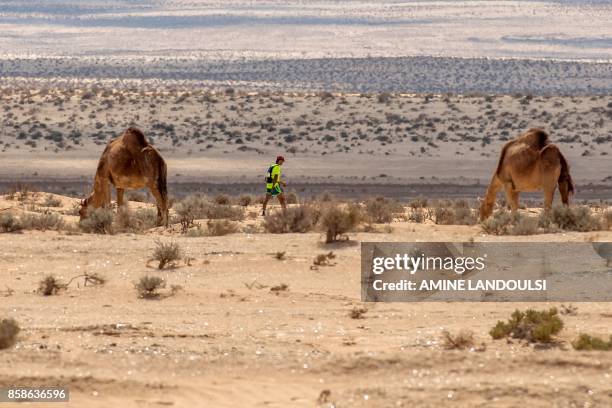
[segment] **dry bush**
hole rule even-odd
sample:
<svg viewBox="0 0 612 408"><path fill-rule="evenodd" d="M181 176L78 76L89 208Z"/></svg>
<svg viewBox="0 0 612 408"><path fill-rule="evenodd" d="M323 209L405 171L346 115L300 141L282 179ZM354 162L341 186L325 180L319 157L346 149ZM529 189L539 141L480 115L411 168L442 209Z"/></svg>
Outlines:
<svg viewBox="0 0 612 408"><path fill-rule="evenodd" d="M157 290L165 288L166 282L162 278L155 276L147 276L142 277L135 285L139 298L148 299L152 299L157 298L161 295Z"/></svg>
<svg viewBox="0 0 612 408"><path fill-rule="evenodd" d="M534 217L522 216L518 216L514 224L510 229L510 235L533 235L538 233L539 229L539 220Z"/></svg>
<svg viewBox="0 0 612 408"><path fill-rule="evenodd" d="M101 234L113 234L113 215L112 210L105 208L93 208L88 210L87 218L84 219L79 222L79 226L83 232Z"/></svg>
<svg viewBox="0 0 612 408"><path fill-rule="evenodd" d="M332 260L335 259L336 255L331 251L328 253L324 254L320 254L315 257L312 263L316 266L333 266Z"/></svg>
<svg viewBox="0 0 612 408"><path fill-rule="evenodd" d="M66 289L66 285L62 283L53 275L48 275L39 282L38 291L44 296L57 295L61 290Z"/></svg>
<svg viewBox="0 0 612 408"><path fill-rule="evenodd" d="M10 348L15 344L17 340L17 336L20 330L19 326L15 320L11 318L0 320L0 350Z"/></svg>
<svg viewBox="0 0 612 408"><path fill-rule="evenodd" d="M344 207L337 205L329 205L322 211L320 223L326 234L326 243L331 243L339 240L340 237L353 230L359 225L363 217L361 210L358 205L349 205Z"/></svg>
<svg viewBox="0 0 612 408"><path fill-rule="evenodd" d="M127 207L123 206L118 209L114 222L114 227L117 232L123 232L140 233L157 226L157 211L149 208L145 209L139 209L134 212Z"/></svg>
<svg viewBox="0 0 612 408"><path fill-rule="evenodd" d="M581 333L577 339L572 342L573 348L577 350L585 350L590 351L594 350L603 351L612 351L612 335L610 336L608 342L600 338L583 333Z"/></svg>
<svg viewBox="0 0 612 408"><path fill-rule="evenodd" d="M363 319L365 314L369 311L367 309L363 307L354 307L349 313L349 317L352 319Z"/></svg>
<svg viewBox="0 0 612 408"><path fill-rule="evenodd" d="M267 214L263 225L266 232L279 234L280 233L303 233L311 231L315 226L319 220L320 214L319 210L315 207L310 205L298 205L300 206L288 208L284 211Z"/></svg>
<svg viewBox="0 0 612 408"><path fill-rule="evenodd" d="M474 336L473 332L465 330L461 331L455 335L451 334L449 331L445 330L442 333L443 346L447 349L464 349L472 347L474 344Z"/></svg>
<svg viewBox="0 0 612 408"><path fill-rule="evenodd" d="M42 205L46 207L60 207L62 204L61 200L57 198L50 194L48 194L45 199L45 200Z"/></svg>
<svg viewBox="0 0 612 408"><path fill-rule="evenodd" d="M199 225L197 225L196 228L192 228L187 231L186 234L187 237L191 237L193 238L206 236L207 235L207 231Z"/></svg>
<svg viewBox="0 0 612 408"><path fill-rule="evenodd" d="M253 201L252 196L248 195L243 195L239 197L238 202L239 205L245 207L250 206Z"/></svg>
<svg viewBox="0 0 612 408"><path fill-rule="evenodd" d="M299 199L296 193L294 192L290 192L286 194L285 195L285 200L287 204L298 204L299 200Z"/></svg>
<svg viewBox="0 0 612 408"><path fill-rule="evenodd" d="M148 202L147 197L144 193L139 192L135 191L131 191L126 194L126 200L128 201L145 203Z"/></svg>
<svg viewBox="0 0 612 408"><path fill-rule="evenodd" d="M59 214L46 212L39 214L24 214L21 218L21 224L23 229L30 230L38 230L42 231L51 230L60 230L65 226L63 219Z"/></svg>
<svg viewBox="0 0 612 408"><path fill-rule="evenodd" d="M558 333L563 327L563 322L559 316L556 308L552 308L547 311L538 311L529 309L524 312L516 310L512 313L511 317L507 322L499 321L489 332L493 339L500 339L508 336L519 339L524 339L530 342L537 342L548 343L553 340L552 336Z"/></svg>
<svg viewBox="0 0 612 408"><path fill-rule="evenodd" d="M171 242L165 243L160 241L156 241L156 247L153 252L152 258L150 260L158 261L158 269L162 269L166 266L174 267L177 261L181 260L181 253L179 244L175 242Z"/></svg>
<svg viewBox="0 0 612 408"><path fill-rule="evenodd" d="M403 206L399 202L382 197L378 197L374 199L367 200L365 204L365 212L370 221L376 223L389 223L393 221L395 214L403 214L404 210Z"/></svg>
<svg viewBox="0 0 612 408"><path fill-rule="evenodd" d="M209 236L222 236L238 232L238 227L235 223L225 219L223 220L207 220L207 230Z"/></svg>
<svg viewBox="0 0 612 408"><path fill-rule="evenodd" d="M196 195L191 195L182 200L174 206L175 211L180 217L184 217L188 220L203 219L229 219L235 221L244 220L244 209L233 207L229 205L212 203L200 196Z"/></svg>
<svg viewBox="0 0 612 408"><path fill-rule="evenodd" d="M418 207L420 208L411 208L410 212L408 216L408 220L412 222L419 223L423 223L427 220L428 216L427 211L426 213L425 209Z"/></svg>
<svg viewBox="0 0 612 408"><path fill-rule="evenodd" d="M230 197L224 194L219 194L213 200L215 204L222 205L229 205L230 203Z"/></svg>
<svg viewBox="0 0 612 408"><path fill-rule="evenodd" d="M279 251L274 254L275 259L280 260L284 260L286 255L286 252L284 251Z"/></svg>
<svg viewBox="0 0 612 408"><path fill-rule="evenodd" d="M510 234L514 226L518 221L520 217L519 213L513 214L503 209L499 209L501 210L496 211L493 215L485 220L481 223L482 229L487 233L497 235L506 235Z"/></svg>
<svg viewBox="0 0 612 408"><path fill-rule="evenodd" d="M554 230L558 229L582 232L602 230L602 222L598 218L594 216L590 208L585 206L577 207L570 207L562 205L557 205L550 210L541 214L539 221L539 226L548 230Z"/></svg>
<svg viewBox="0 0 612 408"><path fill-rule="evenodd" d="M477 222L477 216L474 210L472 210L469 204L466 200L457 200L453 202L448 200L445 200L438 202L433 211L432 218L435 224L442 225L475 225Z"/></svg>
<svg viewBox="0 0 612 408"><path fill-rule="evenodd" d="M274 293L274 294L278 295L281 293L279 292L284 292L289 290L289 286L288 285L283 283L283 284L278 285L270 288L270 292Z"/></svg>
<svg viewBox="0 0 612 408"><path fill-rule="evenodd" d="M20 220L11 213L0 214L0 232L10 233L19 231L23 229L23 227Z"/></svg>
<svg viewBox="0 0 612 408"><path fill-rule="evenodd" d="M605 210L602 216L602 225L604 230L612 230L612 210L607 209L609 210Z"/></svg>
<svg viewBox="0 0 612 408"><path fill-rule="evenodd" d="M172 221L180 224L182 233L187 233L191 227L195 226L194 221L197 213L194 209L189 202L183 201L185 202L179 202L174 208L176 214L176 218Z"/></svg>

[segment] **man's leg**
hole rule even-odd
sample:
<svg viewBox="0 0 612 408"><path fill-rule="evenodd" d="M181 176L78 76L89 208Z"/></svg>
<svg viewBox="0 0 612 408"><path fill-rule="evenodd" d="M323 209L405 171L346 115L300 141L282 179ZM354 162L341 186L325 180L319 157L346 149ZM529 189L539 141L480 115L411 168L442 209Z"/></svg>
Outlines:
<svg viewBox="0 0 612 408"><path fill-rule="evenodd" d="M267 193L265 196L263 203L263 207L262 216L265 216L266 214L265 215L267 204L271 196L272 195Z"/></svg>
<svg viewBox="0 0 612 408"><path fill-rule="evenodd" d="M286 204L285 200L284 193L281 193L277 196L283 210L284 211L286 211Z"/></svg>

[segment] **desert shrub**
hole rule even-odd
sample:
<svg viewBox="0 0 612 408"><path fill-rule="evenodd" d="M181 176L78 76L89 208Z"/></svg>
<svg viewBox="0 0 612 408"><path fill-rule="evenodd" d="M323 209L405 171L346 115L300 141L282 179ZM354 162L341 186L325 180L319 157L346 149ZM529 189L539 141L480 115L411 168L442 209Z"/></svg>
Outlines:
<svg viewBox="0 0 612 408"><path fill-rule="evenodd" d="M510 234L515 235L532 235L538 233L539 226L539 222L537 218L524 216L518 216L514 224L510 229Z"/></svg>
<svg viewBox="0 0 612 408"><path fill-rule="evenodd" d="M419 223L424 223L427 219L427 212L422 208L418 207L416 208L412 208L408 216L408 220L412 222Z"/></svg>
<svg viewBox="0 0 612 408"><path fill-rule="evenodd" d="M435 224L442 225L453 225L455 222L455 217L453 209L449 207L437 206L434 210L433 216L433 220Z"/></svg>
<svg viewBox="0 0 612 408"><path fill-rule="evenodd" d="M0 320L0 349L6 349L11 347L15 344L17 340L17 336L20 330L19 326L15 320L11 318Z"/></svg>
<svg viewBox="0 0 612 408"><path fill-rule="evenodd" d="M100 234L112 234L113 230L112 226L113 222L113 214L110 209L102 208L92 208L88 210L87 217L79 222L79 226L84 232Z"/></svg>
<svg viewBox="0 0 612 408"><path fill-rule="evenodd" d="M198 237L202 237L207 235L207 231L198 224L196 228L192 228L188 230L185 234L187 237L193 237L191 238Z"/></svg>
<svg viewBox="0 0 612 408"><path fill-rule="evenodd" d="M455 207L453 211L454 211L455 225L475 225L477 222L477 216L475 212L469 207L465 207L461 206L462 207Z"/></svg>
<svg viewBox="0 0 612 408"><path fill-rule="evenodd" d="M38 291L44 296L58 295L59 291L66 288L66 285L62 283L53 275L46 275L39 283Z"/></svg>
<svg viewBox="0 0 612 408"><path fill-rule="evenodd" d="M349 317L352 319L363 319L368 310L369 309L367 309L363 307L354 307L349 313Z"/></svg>
<svg viewBox="0 0 612 408"><path fill-rule="evenodd" d="M391 200L383 197L377 197L377 198L366 201L365 206L365 210L366 214L371 221L377 223L388 223L392 222L395 214L404 212L403 206L395 200Z"/></svg>
<svg viewBox="0 0 612 408"><path fill-rule="evenodd" d="M149 208L145 209L139 209L134 212L126 207L120 207L117 212L114 222L115 229L120 232L126 232L139 233L154 227L157 225L157 211Z"/></svg>
<svg viewBox="0 0 612 408"><path fill-rule="evenodd" d="M135 288L137 291L139 298L150 299L157 298L161 295L157 290L165 288L166 283L162 278L155 276L144 276L135 284Z"/></svg>
<svg viewBox="0 0 612 408"><path fill-rule="evenodd" d="M558 333L563 327L563 322L558 315L557 308L552 308L547 311L537 311L530 308L524 312L516 310L512 313L511 317L507 322L499 321L489 332L493 339L500 339L508 336L519 339L524 339L530 342L538 342L547 343L552 341L552 336Z"/></svg>
<svg viewBox="0 0 612 408"><path fill-rule="evenodd" d="M320 214L319 210L313 206L309 205L300 205L296 207L288 208L284 211L267 214L264 220L264 229L270 233L304 233L312 230L318 222Z"/></svg>
<svg viewBox="0 0 612 408"><path fill-rule="evenodd" d="M603 340L603 339L586 334L582 333L576 340L572 342L573 348L577 350L587 350L612 351L612 335L610 336L608 341Z"/></svg>
<svg viewBox="0 0 612 408"><path fill-rule="evenodd" d="M447 349L465 349L473 346L474 342L474 338L473 332L469 331L463 330L458 333L454 335L445 329L442 333L443 346Z"/></svg>
<svg viewBox="0 0 612 408"><path fill-rule="evenodd" d="M43 201L43 206L48 207L60 207L62 204L61 200L57 198L50 194L49 193L46 197L44 203Z"/></svg>
<svg viewBox="0 0 612 408"><path fill-rule="evenodd" d="M190 218L195 219L219 219L226 218L234 220L242 220L244 217L244 210L241 208L235 208L229 205L210 202L203 197L196 195L191 195L182 200L174 206L176 212L182 214L189 214ZM220 200L225 201L222 197Z"/></svg>
<svg viewBox="0 0 612 408"><path fill-rule="evenodd" d="M19 231L23 229L23 227L19 219L10 213L0 214L0 232L7 232L7 233Z"/></svg>
<svg viewBox="0 0 612 408"><path fill-rule="evenodd" d="M559 229L582 232L600 230L602 229L602 224L600 220L593 215L590 208L585 206L577 207L572 207L561 205L557 205L550 210L541 214L539 221L539 226L548 229Z"/></svg>
<svg viewBox="0 0 612 408"><path fill-rule="evenodd" d="M331 252L323 254L319 254L314 258L313 263L313 265L318 266L333 266L332 261L332 260L336 258L336 256L333 251L329 251Z"/></svg>
<svg viewBox="0 0 612 408"><path fill-rule="evenodd" d="M496 211L493 215L485 220L481 223L482 229L487 233L497 235L508 235L515 224L519 214L513 214L503 209L499 209L501 210Z"/></svg>
<svg viewBox="0 0 612 408"><path fill-rule="evenodd" d="M329 205L322 212L320 223L326 234L326 243L336 242L339 238L339 237L355 229L363 217L360 208L356 205L350 205L343 207L336 205Z"/></svg>
<svg viewBox="0 0 612 408"><path fill-rule="evenodd" d="M253 201L252 197L249 195L243 195L239 197L238 202L239 205L245 207L250 205Z"/></svg>
<svg viewBox="0 0 612 408"><path fill-rule="evenodd" d="M166 266L174 266L177 261L181 259L181 254L180 247L178 243L172 242L165 243L160 241L156 241L156 247L153 252L151 260L158 261L158 269L162 269Z"/></svg>
<svg viewBox="0 0 612 408"><path fill-rule="evenodd" d="M230 198L226 195L222 194L218 194L214 199L214 203L220 205L229 205L230 203Z"/></svg>
<svg viewBox="0 0 612 408"><path fill-rule="evenodd" d="M428 206L428 202L426 198L422 197L418 197L415 199L413 199L408 202L408 206L413 210L426 208Z"/></svg>
<svg viewBox="0 0 612 408"><path fill-rule="evenodd" d="M21 223L24 229L29 230L38 230L42 231L51 230L60 230L64 226L64 222L61 216L55 213L50 213L46 213L38 214L24 214L21 218Z"/></svg>
<svg viewBox="0 0 612 408"><path fill-rule="evenodd" d="M212 204L207 207L205 215L209 219L228 219L234 221L239 221L245 218L244 208L238 208L227 205Z"/></svg>
<svg viewBox="0 0 612 408"><path fill-rule="evenodd" d="M286 194L285 195L285 200L287 204L297 204L299 201L297 194L294 192L290 192Z"/></svg>
<svg viewBox="0 0 612 408"><path fill-rule="evenodd" d="M602 225L604 230L611 230L612 228L612 210L605 210L602 217Z"/></svg>
<svg viewBox="0 0 612 408"><path fill-rule="evenodd" d="M238 226L234 223L228 220L207 220L207 230L209 236L222 236L238 232Z"/></svg>
<svg viewBox="0 0 612 408"><path fill-rule="evenodd" d="M149 200L147 200L147 196L143 193L135 191L131 191L126 194L126 200L128 201L145 203Z"/></svg>

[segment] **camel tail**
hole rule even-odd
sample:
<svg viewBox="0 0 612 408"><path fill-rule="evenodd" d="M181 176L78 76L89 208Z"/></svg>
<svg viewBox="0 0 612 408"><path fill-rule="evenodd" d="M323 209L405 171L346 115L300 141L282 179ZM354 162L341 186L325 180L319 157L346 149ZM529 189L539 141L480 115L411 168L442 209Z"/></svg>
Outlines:
<svg viewBox="0 0 612 408"><path fill-rule="evenodd" d="M563 182L567 182L568 190L570 194L575 194L575 189L574 185L569 169L569 165L567 161L561 152L559 152L559 156L561 164L561 170L559 178L559 183Z"/></svg>

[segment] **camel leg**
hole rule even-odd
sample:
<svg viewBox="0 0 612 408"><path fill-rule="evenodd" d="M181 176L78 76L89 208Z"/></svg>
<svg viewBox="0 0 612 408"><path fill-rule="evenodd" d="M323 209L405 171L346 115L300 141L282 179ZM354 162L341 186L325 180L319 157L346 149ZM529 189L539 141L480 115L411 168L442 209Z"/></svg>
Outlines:
<svg viewBox="0 0 612 408"><path fill-rule="evenodd" d="M518 211L519 205L519 192L515 190L513 185L511 184L513 183L506 183L504 186L506 196L512 212L514 212Z"/></svg>
<svg viewBox="0 0 612 408"><path fill-rule="evenodd" d="M118 207L122 207L124 204L123 200L124 196L124 192L125 190L121 188L116 188L117 198L117 203Z"/></svg>
<svg viewBox="0 0 612 408"><path fill-rule="evenodd" d="M157 226L166 225L167 227L168 219L168 211L163 201L162 196L157 187L155 183L152 183L147 186L156 200L158 213L157 214Z"/></svg>
<svg viewBox="0 0 612 408"><path fill-rule="evenodd" d="M555 186L553 183L552 187L548 187L544 189L544 209L547 213L552 207L553 200L554 198Z"/></svg>

